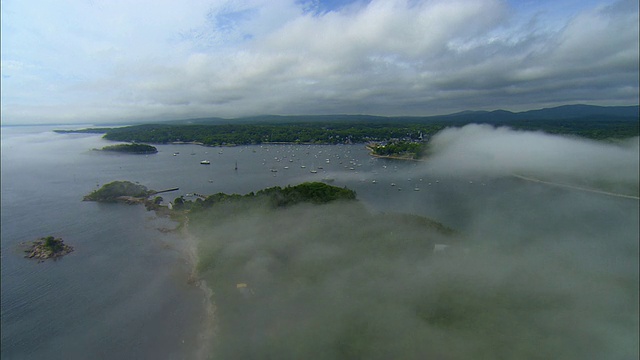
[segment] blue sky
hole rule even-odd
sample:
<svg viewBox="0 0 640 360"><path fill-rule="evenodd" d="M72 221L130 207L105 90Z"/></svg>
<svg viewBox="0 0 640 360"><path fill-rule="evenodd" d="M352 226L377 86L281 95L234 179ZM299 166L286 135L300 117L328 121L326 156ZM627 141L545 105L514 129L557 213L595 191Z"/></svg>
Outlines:
<svg viewBox="0 0 640 360"><path fill-rule="evenodd" d="M487 0L378 0L363 1L311 0L193 0L186 3L166 0L115 0L37 1L2 0L1 103L2 124L61 122L123 122L212 116L235 117L261 114L326 114L433 115L465 110L498 109L521 110L574 103L619 105L638 104L638 1L592 0L521 1Z"/></svg>

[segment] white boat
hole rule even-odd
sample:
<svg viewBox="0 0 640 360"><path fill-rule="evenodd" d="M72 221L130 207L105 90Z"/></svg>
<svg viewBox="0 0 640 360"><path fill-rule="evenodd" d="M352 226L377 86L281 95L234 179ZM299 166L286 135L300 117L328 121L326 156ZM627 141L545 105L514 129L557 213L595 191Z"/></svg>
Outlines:
<svg viewBox="0 0 640 360"><path fill-rule="evenodd" d="M203 160L199 163L203 165L209 165L210 163L210 161L208 160Z"/></svg>

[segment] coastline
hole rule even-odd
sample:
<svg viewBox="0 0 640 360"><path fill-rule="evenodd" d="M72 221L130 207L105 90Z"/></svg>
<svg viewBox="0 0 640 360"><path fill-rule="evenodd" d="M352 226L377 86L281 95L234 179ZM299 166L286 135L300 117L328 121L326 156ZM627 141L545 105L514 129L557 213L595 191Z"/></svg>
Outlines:
<svg viewBox="0 0 640 360"><path fill-rule="evenodd" d="M155 227L160 233L174 233L181 245L175 248L184 260L187 268L181 271L181 276L185 276L184 281L188 287L196 287L201 293L201 307L199 311L204 312L204 317L195 322L196 333L193 340L195 347L188 352L194 359L203 360L209 359L214 341L215 329L215 306L213 298L213 291L204 280L200 279L197 271L198 259L198 239L189 232L189 217L183 213L172 213L168 206L156 204L148 197L120 196L115 198L115 202L126 205L143 205L147 211L152 211L157 219L163 218L176 224L174 228L166 227ZM103 202L99 200L91 200L98 202ZM152 196L158 192L153 192Z"/></svg>
<svg viewBox="0 0 640 360"><path fill-rule="evenodd" d="M369 154L371 157L387 159L398 160L411 161L422 162L427 161L424 159L416 159L404 157L397 156L383 155L379 155L371 153Z"/></svg>
<svg viewBox="0 0 640 360"><path fill-rule="evenodd" d="M186 244L185 253L191 269L187 279L187 283L197 287L202 291L203 299L203 305L205 313L205 317L200 325L200 329L197 340L197 348L194 353L196 359L205 360L209 358L212 352L212 348L216 331L215 322L216 307L213 298L213 291L208 285L205 280L199 278L197 270L198 258L198 239L189 232L189 219L187 215L183 215L182 219L178 221L180 225L179 234L184 240Z"/></svg>
<svg viewBox="0 0 640 360"><path fill-rule="evenodd" d="M366 149L369 150L369 154L371 157L388 159L397 160L411 161L422 162L426 161L426 159L422 158L417 159L413 158L399 156L387 155L380 155L376 154L373 152L373 148L369 145L365 145Z"/></svg>
<svg viewBox="0 0 640 360"><path fill-rule="evenodd" d="M548 181L525 176L515 173L510 174L516 178L526 181L548 185L553 186L561 187L587 192L609 196L636 200L640 200L640 197L632 195L617 193L596 189L579 186Z"/></svg>

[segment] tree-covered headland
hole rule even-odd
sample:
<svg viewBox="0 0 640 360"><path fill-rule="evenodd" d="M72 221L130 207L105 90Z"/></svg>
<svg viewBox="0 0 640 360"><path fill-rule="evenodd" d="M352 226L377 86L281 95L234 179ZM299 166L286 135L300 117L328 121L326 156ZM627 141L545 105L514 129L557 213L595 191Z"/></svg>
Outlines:
<svg viewBox="0 0 640 360"><path fill-rule="evenodd" d="M301 116L263 116L234 119L199 119L109 128L95 128L76 130L56 130L61 133L103 133L106 140L148 144L192 143L210 146L226 146L270 143L327 144L372 143L378 144L371 147L374 154L392 156L419 157L422 150L419 144L428 142L430 137L446 127L459 127L473 123L510 127L517 130L540 131L551 134L569 135L598 140L621 139L640 135L640 122L638 118L638 106L618 107L604 107L579 105L561 107L516 113L500 110L489 112L480 111L428 117L389 117L353 115Z"/></svg>
<svg viewBox="0 0 640 360"><path fill-rule="evenodd" d="M373 143L369 144L368 147L373 155L391 157L405 159L417 159L423 156L426 147L424 142L406 141L394 141L396 142L381 143L383 144Z"/></svg>
<svg viewBox="0 0 640 360"><path fill-rule="evenodd" d="M234 124L212 125L181 125L159 124L138 125L108 130L103 137L108 140L119 141L131 141L160 144L183 142L197 143L211 146L244 145L270 143L327 144L362 143L373 141L389 141L395 139L420 140L421 133L428 134L435 133L445 127L441 125L417 124L406 123L396 124L379 124L342 122L338 123L298 123L276 124Z"/></svg>
<svg viewBox="0 0 640 360"><path fill-rule="evenodd" d="M123 197L138 198L146 198L156 193L155 191L149 190L145 186L127 181L114 181L103 185L101 188L93 191L84 197L84 201L112 202L116 202Z"/></svg>
<svg viewBox="0 0 640 360"><path fill-rule="evenodd" d="M135 143L129 144L121 144L106 146L101 149L101 151L114 152L129 153L134 154L153 154L158 152L157 148L151 145Z"/></svg>
<svg viewBox="0 0 640 360"><path fill-rule="evenodd" d="M307 182L298 185L282 187L277 186L263 189L255 193L251 192L246 195L218 193L193 200L186 200L182 197L174 198L173 207L174 210L195 212L207 209L219 204L233 204L241 208L263 205L274 208L290 206L301 203L324 204L335 201L342 200L348 201L357 199L355 191L345 188L333 186L320 182Z"/></svg>

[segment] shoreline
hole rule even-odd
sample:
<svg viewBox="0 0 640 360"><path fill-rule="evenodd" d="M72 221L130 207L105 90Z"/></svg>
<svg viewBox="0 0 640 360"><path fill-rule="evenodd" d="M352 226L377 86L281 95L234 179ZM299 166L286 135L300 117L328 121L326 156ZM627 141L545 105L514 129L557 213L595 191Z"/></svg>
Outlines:
<svg viewBox="0 0 640 360"><path fill-rule="evenodd" d="M215 320L216 309L213 297L213 291L204 280L200 278L197 270L198 260L198 250L199 240L189 232L189 217L184 213L175 214L166 206L153 203L153 201L143 197L121 196L116 199L117 203L125 205L143 205L147 211L152 211L157 219L165 219L177 225L173 228L165 227L154 227L161 233L173 233L177 241L182 244L174 248L186 262L186 269L180 271L181 276L185 276L184 282L189 287L197 288L200 292L201 306L197 311L205 317L197 320L193 327L198 331L194 335L195 348L189 349L189 355L198 360L208 360L211 354L216 331Z"/></svg>
<svg viewBox="0 0 640 360"><path fill-rule="evenodd" d="M423 158L411 158L402 156L386 155L379 155L374 153L372 147L365 142L361 143L341 143L337 144L331 143L299 142L266 142L246 144L234 144L236 143L211 145L196 141L174 141L167 143L149 143L152 144L156 144L163 145L167 144L176 145L196 145L206 147L218 147L222 148L226 147L249 146L274 145L351 145L364 144L365 148L369 151L369 156L376 158L422 162L427 161ZM108 140L111 141L118 142L115 140ZM102 149L93 149L97 151Z"/></svg>
<svg viewBox="0 0 640 360"><path fill-rule="evenodd" d="M200 330L196 338L197 348L194 352L196 359L206 360L210 357L216 331L215 322L216 307L213 298L213 291L207 284L205 280L199 278L197 269L198 259L198 239L191 234L188 229L189 225L189 219L187 215L182 215L182 219L171 219L179 223L178 235L186 242L185 253L188 262L191 268L186 281L188 285L194 286L198 288L202 291L204 312L205 317L200 325ZM166 211L162 211L163 216L169 215Z"/></svg>
<svg viewBox="0 0 640 360"><path fill-rule="evenodd" d="M552 182L529 177L513 173L512 176L522 180L531 182L540 183L547 185L561 187L587 192L610 196L623 198L636 200L640 200L640 197L631 195L610 192L602 190L584 187L567 184Z"/></svg>
<svg viewBox="0 0 640 360"><path fill-rule="evenodd" d="M387 155L378 155L371 152L369 154L371 157L396 160L413 161L420 162L424 162L427 160L423 159L416 159L404 157Z"/></svg>
<svg viewBox="0 0 640 360"><path fill-rule="evenodd" d="M396 160L413 161L420 162L424 162L427 160L423 158L417 158L419 159L413 158L399 156L387 155L381 155L375 154L373 148L369 145L365 145L365 149L369 150L369 154L371 157L389 159Z"/></svg>

